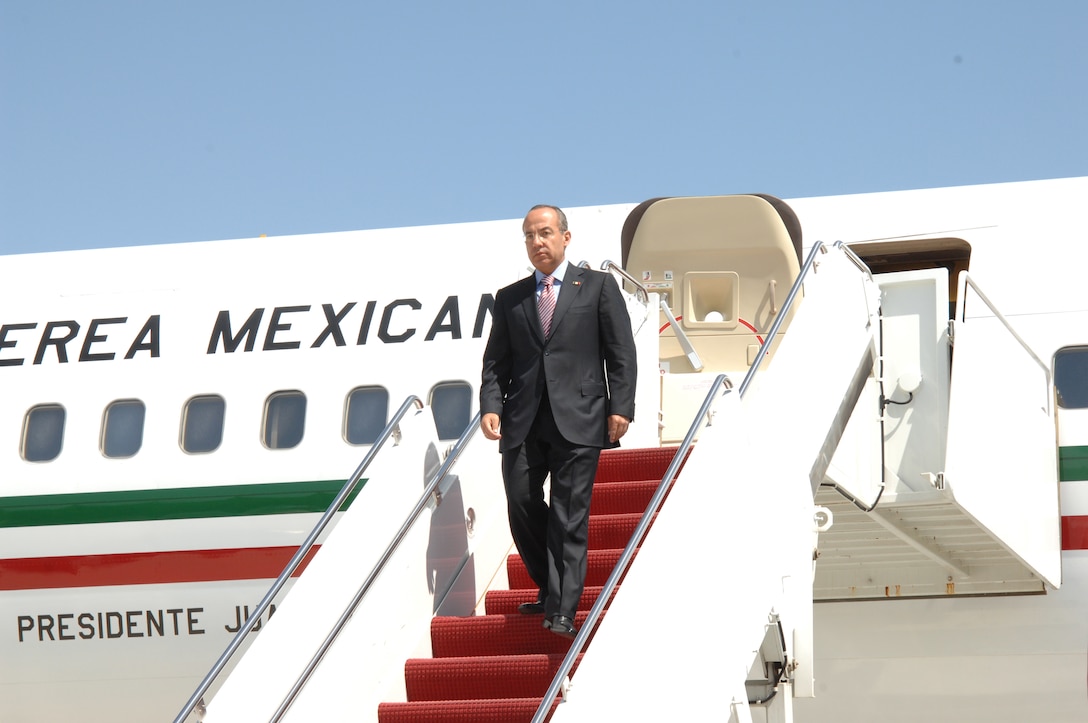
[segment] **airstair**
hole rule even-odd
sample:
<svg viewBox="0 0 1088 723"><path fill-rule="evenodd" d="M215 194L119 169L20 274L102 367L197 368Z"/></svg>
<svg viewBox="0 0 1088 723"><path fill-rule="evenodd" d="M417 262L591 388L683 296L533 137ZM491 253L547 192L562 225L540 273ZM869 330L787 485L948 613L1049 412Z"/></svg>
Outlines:
<svg viewBox="0 0 1088 723"><path fill-rule="evenodd" d="M585 721L606 719L792 721L791 698L814 696L813 603L820 601L1044 592L1061 584L1053 410L1048 373L968 275L961 278L955 320L947 319L947 278L938 271L905 272L877 278L843 245L814 244L801 264L799 239L779 207L761 196L744 200L640 210L623 244L627 274L645 280L651 310L662 299L660 347L664 445L680 444L624 554L578 620L583 630L568 650L542 631L514 633L553 647L537 651L535 679L513 718L476 709L482 720L524 720ZM454 472L445 466L423 415L403 423L404 438L376 474L427 479L437 492L422 525L396 530L389 510L410 508L412 496L401 490L354 502L283 604L212 701L203 721L377 720L379 705L409 700L403 661L431 657L434 625L513 605L497 592L518 581L506 560L509 543L496 461L484 445L467 446ZM771 270L750 248L765 242L767 226L774 227L772 246L785 271ZM761 220L724 239L719 229L754 208ZM384 569L352 614L344 614L370 570ZM403 553L380 560L376 540L404 537ZM339 617L344 632L315 660L314 653ZM449 720L432 707L410 720ZM529 625L508 612L494 625ZM678 230L668 219L673 212L690 227Z"/></svg>
<svg viewBox="0 0 1088 723"><path fill-rule="evenodd" d="M946 273L932 270L881 276L883 333L884 395L881 399L883 487L879 499L850 499L835 490L854 474L833 460L815 499L833 513L834 523L821 538L813 593L816 600L1022 593L1041 593L1061 585L1060 526L1057 484L1056 435L1050 374L968 274L960 276L956 317L947 319Z"/></svg>
<svg viewBox="0 0 1088 723"><path fill-rule="evenodd" d="M668 209L645 227L630 231L629 271L651 278L672 277L675 300L665 315L676 339L662 340L662 358L672 362L662 381L674 409L692 409L711 367L748 369L738 393L725 395L617 593L553 721L588 721L606 717L656 719L790 720L789 696L813 696L812 604L816 601L1046 592L1061 585L1061 568L1055 431L1049 373L968 274L960 275L955 319L948 320L947 273L938 269L873 277L847 248L814 246L791 294L805 301L760 320L775 304L776 279L759 273L771 263L753 259L751 237L774 238L742 222L740 234L722 233L707 198L688 208ZM749 218L774 216L748 199L732 203ZM707 249L738 246L739 254L714 259ZM727 288L746 277L757 281L735 294ZM728 274L734 263L748 264L756 273ZM748 332L729 322L756 318ZM689 284L684 263L699 274ZM779 229L778 247L790 237ZM694 313L695 323L676 323ZM685 605L675 598L683 585ZM695 596L690 581L702 583Z"/></svg>

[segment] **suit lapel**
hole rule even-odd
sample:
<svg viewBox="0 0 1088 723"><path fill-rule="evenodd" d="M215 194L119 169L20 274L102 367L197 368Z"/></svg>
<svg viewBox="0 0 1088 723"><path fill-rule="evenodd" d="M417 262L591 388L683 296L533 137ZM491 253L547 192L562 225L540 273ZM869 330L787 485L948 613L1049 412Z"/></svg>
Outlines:
<svg viewBox="0 0 1088 723"><path fill-rule="evenodd" d="M551 330L553 336L567 311L573 303L582 286L585 269L568 263L552 319Z"/></svg>
<svg viewBox="0 0 1088 723"><path fill-rule="evenodd" d="M540 322L539 313L536 300L536 280L535 273L522 281L524 297L519 305L522 309L526 317L526 322L539 342L543 345L544 339L543 330Z"/></svg>

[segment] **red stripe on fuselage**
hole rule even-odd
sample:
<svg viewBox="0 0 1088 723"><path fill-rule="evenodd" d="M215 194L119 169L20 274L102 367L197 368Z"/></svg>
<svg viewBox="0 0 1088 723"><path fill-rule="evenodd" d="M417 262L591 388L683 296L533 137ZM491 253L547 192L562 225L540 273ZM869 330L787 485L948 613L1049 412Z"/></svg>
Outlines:
<svg viewBox="0 0 1088 723"><path fill-rule="evenodd" d="M126 585L207 582L277 578L299 548L293 547L250 548L153 552L76 556L0 559L0 591ZM293 576L300 575L320 546L315 546L305 558Z"/></svg>
<svg viewBox="0 0 1088 723"><path fill-rule="evenodd" d="M0 559L0 591L89 587L120 585L183 583L277 578L298 548L293 547L252 548L176 551L55 557ZM1082 516L1063 516L1062 525L1062 550L1088 550L1088 515ZM317 550L316 546L303 561L294 576L299 576Z"/></svg>
<svg viewBox="0 0 1088 723"><path fill-rule="evenodd" d="M1088 550L1088 516L1063 516L1061 528L1062 530L1062 550Z"/></svg>

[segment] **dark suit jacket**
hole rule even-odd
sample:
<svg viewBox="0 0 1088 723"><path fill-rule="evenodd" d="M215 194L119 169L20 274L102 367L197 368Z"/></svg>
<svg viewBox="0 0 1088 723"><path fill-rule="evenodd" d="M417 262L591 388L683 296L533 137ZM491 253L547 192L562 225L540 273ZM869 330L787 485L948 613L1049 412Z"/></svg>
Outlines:
<svg viewBox="0 0 1088 723"><path fill-rule="evenodd" d="M501 420L500 450L513 449L524 442L535 419L545 388L558 429L568 441L579 446L608 447L607 417L616 413L633 420L637 365L630 320L619 288L610 275L568 264L553 315L551 336L545 341L537 310L535 275L499 290L495 300L492 328L484 355L480 402L481 413L499 413Z"/></svg>

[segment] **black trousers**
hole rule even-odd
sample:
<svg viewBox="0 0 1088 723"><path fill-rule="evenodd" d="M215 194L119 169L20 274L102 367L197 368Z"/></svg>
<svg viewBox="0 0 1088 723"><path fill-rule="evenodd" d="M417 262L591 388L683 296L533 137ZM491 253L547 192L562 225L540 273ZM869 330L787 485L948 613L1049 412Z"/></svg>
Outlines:
<svg viewBox="0 0 1088 723"><path fill-rule="evenodd" d="M573 619L582 593L586 574L590 501L601 448L572 445L558 432L546 396L526 440L521 446L503 452L502 465L512 537L531 577L543 594L546 615L565 615ZM543 492L544 482L551 475L550 504L545 502Z"/></svg>

